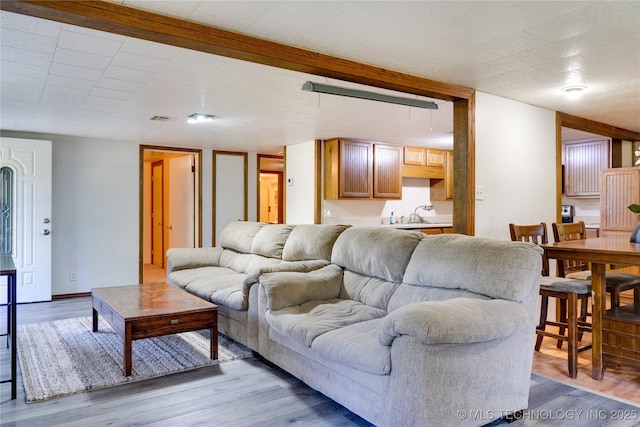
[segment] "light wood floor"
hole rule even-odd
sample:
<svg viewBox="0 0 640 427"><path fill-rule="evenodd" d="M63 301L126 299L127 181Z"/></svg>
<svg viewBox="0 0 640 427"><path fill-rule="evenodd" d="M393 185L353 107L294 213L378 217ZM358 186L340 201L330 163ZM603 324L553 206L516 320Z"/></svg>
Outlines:
<svg viewBox="0 0 640 427"><path fill-rule="evenodd" d="M367 422L278 368L266 364L254 357L191 371L37 403L26 404L20 379L18 385L18 400L10 400L10 383L0 384L0 425L5 426L104 426L108 425L123 426L133 425L144 426L272 426L293 425L316 426L370 426ZM529 407L523 419L510 424L514 426L534 425L545 426L565 425L588 426L602 426L606 425L627 426L640 425L640 406L633 406L532 374ZM18 323L29 323L90 315L91 307L90 298L74 298L44 303L18 305ZM8 374L8 351L4 347L4 341L0 338L0 368L3 378ZM610 414L631 413L626 420L615 423ZM536 356L536 364L544 364L542 357L565 359L542 352ZM559 422L560 418L566 419L574 415L574 424ZM611 381L617 374L608 372L604 381ZM0 320L2 331L7 326L3 314ZM580 378L586 379L588 375L581 366ZM580 417L575 417L579 410L585 411ZM500 420L491 425L503 424Z"/></svg>
<svg viewBox="0 0 640 427"><path fill-rule="evenodd" d="M598 393L636 405L640 406L640 370L627 367L606 368L603 380L594 380L591 376L591 349L579 353L578 363L579 367L578 377L572 380L568 374L566 343L563 345L563 349L557 349L556 341L550 338L544 338L540 352L534 352L533 372L540 375L568 384L574 387L584 389L594 393ZM632 304L633 298L631 291L621 294L621 304ZM587 343L591 342L591 333L584 333L583 342ZM554 330L551 326L548 330Z"/></svg>

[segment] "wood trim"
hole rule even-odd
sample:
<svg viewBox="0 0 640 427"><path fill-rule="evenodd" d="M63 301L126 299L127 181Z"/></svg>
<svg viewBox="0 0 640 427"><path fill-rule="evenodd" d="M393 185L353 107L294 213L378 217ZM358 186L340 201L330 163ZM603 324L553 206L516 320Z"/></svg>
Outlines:
<svg viewBox="0 0 640 427"><path fill-rule="evenodd" d="M85 297L91 297L91 292L83 292L79 293L75 293L63 294L52 295L52 300L58 300L74 298Z"/></svg>
<svg viewBox="0 0 640 427"><path fill-rule="evenodd" d="M198 226L197 247L202 247L202 149L196 149L180 147L175 147L148 145L140 145L139 148L139 283L143 283L144 263L144 236L143 232L144 214L144 155L145 151L157 151L178 152L192 154L197 156L197 168L198 192L196 196L198 199Z"/></svg>
<svg viewBox="0 0 640 427"><path fill-rule="evenodd" d="M561 127L566 127L593 133L617 139L632 141L640 141L640 133L624 129L598 122L586 119L560 112L557 112L556 117L559 122Z"/></svg>
<svg viewBox="0 0 640 427"><path fill-rule="evenodd" d="M454 132L454 189L453 212L453 232L462 234L475 235L475 106L475 94L467 100L459 100L454 103L454 118L453 122Z"/></svg>
<svg viewBox="0 0 640 427"><path fill-rule="evenodd" d="M216 245L215 237L216 223L216 197L217 193L216 188L216 155L235 155L244 157L244 205L243 220L248 221L248 153L244 152L223 151L219 150L213 150L212 153L212 246Z"/></svg>
<svg viewBox="0 0 640 427"><path fill-rule="evenodd" d="M13 12L95 29L218 55L291 70L370 85L403 92L452 101L471 96L473 89L435 81L298 48L229 31L133 8L112 2L77 0L3 0L0 4L1 9Z"/></svg>
<svg viewBox="0 0 640 427"><path fill-rule="evenodd" d="M562 120L559 112L556 112L556 188L556 215L555 220L558 224L562 222L561 214L562 206L562 201L564 173L562 162L562 155L563 151L562 146Z"/></svg>
<svg viewBox="0 0 640 427"><path fill-rule="evenodd" d="M316 139L314 142L314 214L314 224L322 224L323 220L322 205L322 191L323 187L322 178L322 140Z"/></svg>

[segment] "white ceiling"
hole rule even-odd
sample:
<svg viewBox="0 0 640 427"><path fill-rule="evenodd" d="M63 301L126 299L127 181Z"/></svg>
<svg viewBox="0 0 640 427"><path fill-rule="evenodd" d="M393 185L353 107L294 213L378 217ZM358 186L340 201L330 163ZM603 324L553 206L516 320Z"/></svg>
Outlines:
<svg viewBox="0 0 640 427"><path fill-rule="evenodd" d="M433 111L300 91L305 80L326 82L325 78L210 55L2 11L0 25L1 51L0 81L1 85L0 129L133 141L137 143L197 147L268 153L280 152L282 146L310 140L342 136L398 143L451 147L452 105L437 99L440 109ZM385 68L458 85L640 132L640 1L449 1L119 1L123 4ZM560 88L579 83L589 86L580 100L569 101L563 95ZM187 125L186 116L195 112L217 115L213 122L200 125ZM170 117L170 121L149 121L155 115ZM334 85L362 87L354 84L329 80Z"/></svg>

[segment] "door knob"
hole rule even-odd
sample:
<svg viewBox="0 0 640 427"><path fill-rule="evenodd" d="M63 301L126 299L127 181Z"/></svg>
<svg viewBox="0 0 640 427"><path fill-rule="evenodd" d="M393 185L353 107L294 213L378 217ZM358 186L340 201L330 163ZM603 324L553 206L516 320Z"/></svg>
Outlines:
<svg viewBox="0 0 640 427"><path fill-rule="evenodd" d="M43 223L48 224L50 222L49 218L44 218Z"/></svg>
<svg viewBox="0 0 640 427"><path fill-rule="evenodd" d="M50 230L46 229L44 229L42 233L42 234L46 236L50 234Z"/></svg>

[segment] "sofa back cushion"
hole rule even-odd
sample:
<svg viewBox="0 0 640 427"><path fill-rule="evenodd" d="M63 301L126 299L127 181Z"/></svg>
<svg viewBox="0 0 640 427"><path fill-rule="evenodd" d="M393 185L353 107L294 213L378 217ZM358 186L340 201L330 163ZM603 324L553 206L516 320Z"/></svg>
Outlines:
<svg viewBox="0 0 640 427"><path fill-rule="evenodd" d="M301 224L294 227L285 243L282 254L282 259L288 261L298 261L322 259L331 260L332 249L337 238L342 233L349 227L348 225L320 224Z"/></svg>
<svg viewBox="0 0 640 427"><path fill-rule="evenodd" d="M281 259L284 246L286 241L294 227L293 225L279 224L267 224L258 231L253 239L251 246L251 251L253 254L265 256L265 257Z"/></svg>
<svg viewBox="0 0 640 427"><path fill-rule="evenodd" d="M540 274L542 249L532 244L523 242L501 241L483 238L452 234L426 236L415 249L406 270L404 282L411 285L467 291L485 296L515 301L521 301L529 295L535 278Z"/></svg>
<svg viewBox="0 0 640 427"><path fill-rule="evenodd" d="M233 250L224 249L221 255L219 263L220 267L228 268L239 273L248 273L258 269L277 264L283 262L279 259L273 258L269 258L259 255L253 254L239 253Z"/></svg>
<svg viewBox="0 0 640 427"><path fill-rule="evenodd" d="M221 234L219 246L239 252L244 253L251 253L252 243L255 236L267 223L244 221L236 221L227 225L223 230Z"/></svg>
<svg viewBox="0 0 640 427"><path fill-rule="evenodd" d="M416 246L423 237L422 233L396 229L379 227L353 227L344 231L337 239L332 252L331 262L353 272L395 283L401 283L408 263Z"/></svg>

